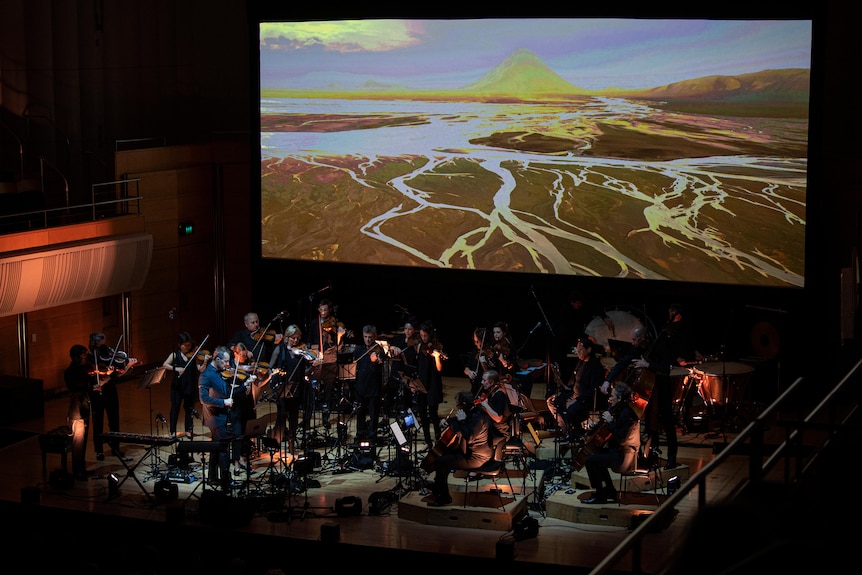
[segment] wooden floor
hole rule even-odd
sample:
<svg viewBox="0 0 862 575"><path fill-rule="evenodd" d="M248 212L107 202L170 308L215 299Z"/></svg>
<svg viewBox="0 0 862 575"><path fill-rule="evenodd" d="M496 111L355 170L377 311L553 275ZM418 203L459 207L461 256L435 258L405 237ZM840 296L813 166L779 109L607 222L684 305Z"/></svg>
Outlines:
<svg viewBox="0 0 862 575"><path fill-rule="evenodd" d="M488 528L425 524L422 508L399 514L399 502L409 495L414 503L423 496L423 472L396 474L385 471L397 451L393 445L379 448L373 468L357 470L349 463L350 447L342 444L318 447L321 463L304 480L291 474L288 456L263 450L253 463L255 470L246 487L225 498L200 482L200 463L191 464L194 482L176 482L177 496L156 492L156 482L163 477L176 444L147 451L146 446L124 444L134 476L114 457L97 463L90 440L87 459L93 478L70 487L51 485L50 473L60 468L60 455L49 453L44 471L38 436L34 435L2 448L4 467L0 498L5 507L21 510L40 535L26 534L21 541L34 547L35 561L54 560L65 566L70 558L42 552L57 548L58 539L87 550L86 556L74 559L75 566L85 563L102 567L104 573L151 572L142 568L152 562L155 572L195 573L208 558L212 567L244 562L246 573L263 573L274 566L286 570L309 551L334 564L355 565L356 561L397 558L405 571L455 561L509 560L526 565L563 565L585 573L628 535L631 526L577 520L578 513L564 514L565 520L549 515L546 498L573 488L579 494L584 487L573 483L566 455L554 447L553 438L543 440L544 447L530 465L539 471L521 477L522 527L538 524L537 536ZM168 386L139 389L139 379L133 377L119 384L123 432L167 436L168 429L156 416L169 413ZM649 536L642 561L646 569L671 555L682 544L696 501L684 501L675 520L661 532ZM727 434L712 432L682 434L679 459L691 474L713 458L713 443L729 441ZM65 424L66 397L46 400L43 417L6 427L40 435ZM722 466L722 475L712 480L708 497L721 497L723 489L735 484L746 463L742 459L737 470ZM456 392L469 386L466 379L445 378L446 412ZM85 537L75 526L91 524L80 517L91 519L101 533ZM108 477L113 473L121 482L119 497L110 498ZM272 403L260 404L258 418L274 417ZM208 439L199 419L195 421L198 440ZM371 500L389 499L390 505L372 509ZM533 398L545 397L542 383L533 388ZM277 473L275 486L261 479ZM331 553L333 535L338 538L338 551Z"/></svg>

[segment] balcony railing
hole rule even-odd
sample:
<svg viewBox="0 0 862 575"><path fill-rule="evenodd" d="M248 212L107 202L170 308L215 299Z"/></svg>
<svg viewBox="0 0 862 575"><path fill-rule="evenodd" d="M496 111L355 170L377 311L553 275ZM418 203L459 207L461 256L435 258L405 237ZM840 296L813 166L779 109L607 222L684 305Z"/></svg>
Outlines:
<svg viewBox="0 0 862 575"><path fill-rule="evenodd" d="M129 215L139 215L141 211L141 197L139 193L139 179L127 179L91 185L91 199L90 203L53 208L32 208L44 201L39 192L30 192L26 194L15 194L16 205L6 205L0 212L0 235L76 224Z"/></svg>

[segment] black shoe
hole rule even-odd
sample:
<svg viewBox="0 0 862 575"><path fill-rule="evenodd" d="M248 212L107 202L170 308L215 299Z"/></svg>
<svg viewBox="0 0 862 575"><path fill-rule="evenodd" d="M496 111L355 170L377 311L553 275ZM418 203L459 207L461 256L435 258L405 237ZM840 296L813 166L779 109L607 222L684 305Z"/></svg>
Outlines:
<svg viewBox="0 0 862 575"><path fill-rule="evenodd" d="M244 486L244 482L240 481L231 481L229 485L230 490L231 489L239 489L243 487Z"/></svg>
<svg viewBox="0 0 862 575"><path fill-rule="evenodd" d="M608 503L609 496L608 493L600 489L598 489L591 498L582 501L587 504L604 504ZM614 491L614 498L616 494Z"/></svg>
<svg viewBox="0 0 862 575"><path fill-rule="evenodd" d="M679 466L679 464L675 461L668 461L664 467L663 466L663 470L670 470L675 468Z"/></svg>
<svg viewBox="0 0 862 575"><path fill-rule="evenodd" d="M99 461L104 461L105 458L104 453L100 452L96 454L96 460Z"/></svg>

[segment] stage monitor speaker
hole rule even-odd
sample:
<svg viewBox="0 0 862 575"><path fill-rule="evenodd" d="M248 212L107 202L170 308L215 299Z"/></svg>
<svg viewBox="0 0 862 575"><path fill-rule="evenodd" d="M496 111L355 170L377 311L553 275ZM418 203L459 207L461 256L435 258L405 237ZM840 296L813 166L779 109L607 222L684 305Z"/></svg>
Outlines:
<svg viewBox="0 0 862 575"><path fill-rule="evenodd" d="M514 524L514 534L515 540L520 541L527 539L536 537L538 533L539 525L537 520L532 517L526 516Z"/></svg>
<svg viewBox="0 0 862 575"><path fill-rule="evenodd" d="M177 485L168 480L164 479L156 482L154 489L154 494L158 503L165 503L177 500L178 496L178 489Z"/></svg>
<svg viewBox="0 0 862 575"><path fill-rule="evenodd" d="M354 496L349 496L342 498L337 498L335 504L335 509L336 513L339 517L360 515L362 511L362 503L361 498Z"/></svg>

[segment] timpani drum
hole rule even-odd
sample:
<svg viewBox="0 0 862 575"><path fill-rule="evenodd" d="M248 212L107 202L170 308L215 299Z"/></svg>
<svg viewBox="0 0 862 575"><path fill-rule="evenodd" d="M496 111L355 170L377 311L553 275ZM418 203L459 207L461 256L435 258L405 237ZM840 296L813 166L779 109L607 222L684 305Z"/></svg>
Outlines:
<svg viewBox="0 0 862 575"><path fill-rule="evenodd" d="M698 392L704 401L706 405L714 407L729 407L736 408L740 406L744 398L751 373L755 368L751 365L739 362L711 362L702 364L694 370L698 380L697 385Z"/></svg>

